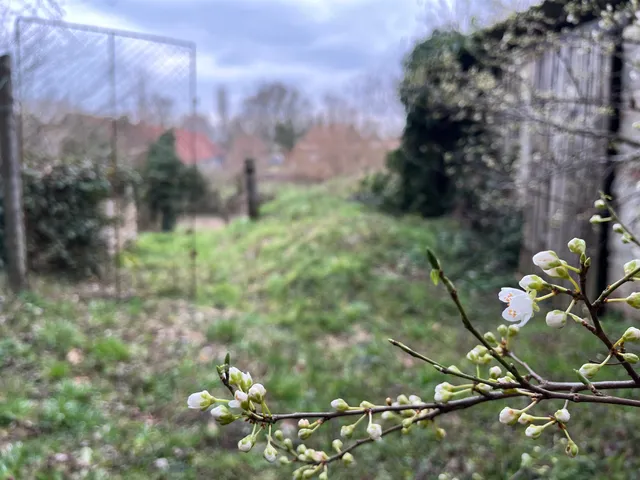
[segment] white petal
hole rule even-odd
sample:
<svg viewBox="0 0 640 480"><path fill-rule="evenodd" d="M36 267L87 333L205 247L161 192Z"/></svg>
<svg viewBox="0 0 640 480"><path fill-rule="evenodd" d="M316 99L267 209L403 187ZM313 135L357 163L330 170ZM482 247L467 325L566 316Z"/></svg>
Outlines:
<svg viewBox="0 0 640 480"><path fill-rule="evenodd" d="M507 287L503 287L499 293L499 300L506 303L510 303L513 298L519 296L527 294L523 290L512 288Z"/></svg>

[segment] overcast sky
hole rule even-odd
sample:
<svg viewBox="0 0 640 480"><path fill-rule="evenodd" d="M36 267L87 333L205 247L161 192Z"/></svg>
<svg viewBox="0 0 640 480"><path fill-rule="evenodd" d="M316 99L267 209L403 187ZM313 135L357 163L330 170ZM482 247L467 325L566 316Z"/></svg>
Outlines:
<svg viewBox="0 0 640 480"><path fill-rule="evenodd" d="M387 69L398 69L403 55L420 31L420 0L69 0L66 10L67 21L150 33L194 41L198 50L198 80L202 107L213 105L213 88L220 83L228 84L235 94L246 92L254 82L265 79L278 79L292 82L309 91L337 88L350 78L361 74L380 73Z"/></svg>

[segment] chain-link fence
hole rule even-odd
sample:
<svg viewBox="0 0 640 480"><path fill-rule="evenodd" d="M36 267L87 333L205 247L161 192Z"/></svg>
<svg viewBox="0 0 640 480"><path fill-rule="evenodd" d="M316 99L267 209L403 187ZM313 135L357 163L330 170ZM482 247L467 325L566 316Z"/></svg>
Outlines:
<svg viewBox="0 0 640 480"><path fill-rule="evenodd" d="M109 172L109 196L103 203L104 213L114 221L102 231L107 268L98 275L99 281L89 287L98 293L122 297L168 292L182 296L196 294L194 221L184 221L191 210L186 199L172 210L170 223L179 225L174 234L149 234L167 223L165 210L150 203L155 187L145 183L144 174L150 161L150 150L158 149L170 130L173 134L174 151L183 166L197 169L204 156L209 155L210 138L200 128L202 123L196 112L196 65L194 44L165 38L33 18L19 18L16 25L15 52L15 95L19 103L19 148L24 166L42 172L62 163L88 162Z"/></svg>

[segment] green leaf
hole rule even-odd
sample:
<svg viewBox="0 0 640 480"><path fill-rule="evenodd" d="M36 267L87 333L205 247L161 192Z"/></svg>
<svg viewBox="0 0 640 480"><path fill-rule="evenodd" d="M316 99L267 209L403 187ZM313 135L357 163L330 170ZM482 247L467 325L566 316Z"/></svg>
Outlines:
<svg viewBox="0 0 640 480"><path fill-rule="evenodd" d="M431 280L435 286L437 286L439 282L439 271L435 269L432 269L430 273Z"/></svg>
<svg viewBox="0 0 640 480"><path fill-rule="evenodd" d="M433 269L435 269L439 270L440 268L440 264L437 258L431 249L427 249L427 253L428 259Z"/></svg>

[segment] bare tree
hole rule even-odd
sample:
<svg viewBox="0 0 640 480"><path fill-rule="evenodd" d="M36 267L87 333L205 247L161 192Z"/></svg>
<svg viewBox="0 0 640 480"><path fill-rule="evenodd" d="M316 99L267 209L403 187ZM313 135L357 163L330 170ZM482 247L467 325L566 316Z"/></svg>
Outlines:
<svg viewBox="0 0 640 480"><path fill-rule="evenodd" d="M240 117L240 121L245 131L258 135L267 141L286 149L291 149L301 134L307 129L311 122L311 102L295 87L279 82L259 84L257 91L244 100Z"/></svg>
<svg viewBox="0 0 640 480"><path fill-rule="evenodd" d="M162 128L166 128L170 126L173 118L174 103L173 99L160 94L154 94L151 98L151 102L152 116L155 122L159 124Z"/></svg>

